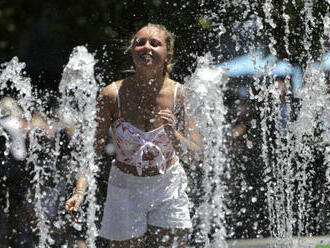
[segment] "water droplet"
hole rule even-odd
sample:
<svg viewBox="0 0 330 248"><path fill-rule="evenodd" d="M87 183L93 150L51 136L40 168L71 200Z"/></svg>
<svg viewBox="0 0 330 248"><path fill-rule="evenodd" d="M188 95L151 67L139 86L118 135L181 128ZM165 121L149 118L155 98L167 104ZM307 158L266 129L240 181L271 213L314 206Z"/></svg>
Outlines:
<svg viewBox="0 0 330 248"><path fill-rule="evenodd" d="M170 237L169 235L164 235L162 238L162 242L164 242L164 243L168 241L169 241Z"/></svg>

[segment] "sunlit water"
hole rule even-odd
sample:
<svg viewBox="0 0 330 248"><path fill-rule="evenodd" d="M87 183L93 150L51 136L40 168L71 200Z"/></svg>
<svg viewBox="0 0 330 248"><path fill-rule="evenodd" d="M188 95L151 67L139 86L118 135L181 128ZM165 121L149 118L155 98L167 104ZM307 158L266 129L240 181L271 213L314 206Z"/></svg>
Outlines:
<svg viewBox="0 0 330 248"><path fill-rule="evenodd" d="M184 80L184 92L186 101L187 113L196 120L203 136L205 152L203 162L199 164L192 164L189 169L190 186L188 193L199 200L192 199L192 217L194 226L191 236L193 247L229 247L228 241L239 235L234 231L245 225L240 218L249 220L248 214L258 213L260 206L265 209L266 214L261 221L255 216L250 217L254 238L265 238L265 232L272 238L271 247L305 247L305 238L322 229L314 218L314 208L321 208L329 202L325 191L315 199L312 179L318 169L310 166L315 162L315 147L320 147L321 154L325 143L330 143L329 132L316 133L318 129L330 130L330 117L329 96L327 88L324 61L316 66L311 59L311 30L314 26L314 18L311 13L312 1L305 1L303 13L306 19L304 42L308 63L304 76L305 85L301 90L289 85L283 100L276 79L275 67L281 62L271 59L261 66L258 66L258 57L253 57L254 73L248 76L251 83L244 94L245 100L253 103L257 114L250 122L251 128L257 130L258 148L255 153L248 153L250 157L242 156L243 160L239 163L233 158L236 154L232 148L232 141L236 136L232 132L233 123L228 120L228 112L230 108L226 103L226 92L232 87L230 71L214 65L210 54L200 57L195 72ZM72 225L78 231L82 230L82 222L86 222L86 241L89 247L95 247L98 232L96 224L98 209L103 207L97 205L95 196L97 186L95 176L101 173L96 163L93 143L95 132L96 97L99 90L94 73L95 57L84 47L75 47L63 72L60 84L59 110L56 114L60 122L58 129L63 130L72 124L75 130L70 134L71 160L66 164L68 173L63 176L55 169L61 154L62 143L59 133L55 132L53 146L47 147L40 145L40 139L46 134L30 127L29 137L30 143L27 160L34 168L33 189L34 194L33 198L37 220L35 232L39 234L38 247L47 247L53 245L52 229L64 227L71 217L67 214L53 222L49 216L50 207L62 205L66 199L63 194L68 183L83 174L87 177L89 184L88 193L86 197L87 209L81 211L81 222ZM29 78L24 75L25 64L15 58L3 65L0 76L0 91L10 86L18 90L18 102L23 109L25 119L30 123L36 102L40 105L38 109L45 118L49 115L38 97L33 94ZM273 7L272 0L267 0L262 7L268 24L275 29L276 25L270 14ZM250 165L243 162L260 161L258 169L259 178L249 178L248 170ZM289 55L289 17L284 13L285 25L284 43ZM55 178L56 190L46 190L42 187L51 176ZM247 149L252 151L256 143L247 135L243 135ZM270 36L270 41L267 45L273 57L277 55L275 48L276 40ZM328 166L330 159L328 146L324 153L324 164ZM283 78L288 86L292 79L292 73L288 71ZM239 190L235 198L231 198L230 192L239 184ZM324 18L325 31L330 33L329 18ZM284 126L282 112L285 104L287 118ZM261 182L259 188L254 188L253 180ZM51 154L40 160L39 153ZM56 205L50 201L58 198L61 204ZM219 23L220 35L226 32ZM330 169L324 171L330 179ZM256 51L253 46L245 52ZM260 25L257 32L262 32L264 28ZM243 238L250 238L242 230ZM249 9L249 2L242 2ZM324 216L317 216L322 223ZM3 129L0 129L1 135L6 135ZM10 141L7 136L7 148ZM183 159L187 165L191 162ZM240 49L238 42L235 49ZM249 213L255 207L255 212Z"/></svg>
<svg viewBox="0 0 330 248"><path fill-rule="evenodd" d="M226 238L225 221L225 186L222 179L224 176L224 169L227 164L227 152L225 142L225 138L226 124L225 119L226 109L223 103L223 89L226 84L228 79L224 70L210 66L212 59L209 54L199 59L199 64L193 76L188 78L184 87L184 94L187 101L187 112L190 117L196 120L201 131L201 134L204 138L204 143L206 150L202 164L193 164L189 161L186 162L191 165L190 169L194 171L199 165L202 169L202 175L192 172L192 180L201 180L201 186L204 193L201 200L201 204L197 207L194 218L195 224L199 230L196 236L196 243L208 247L227 247L225 239ZM191 189L196 191L196 188ZM208 238L209 234L211 238Z"/></svg>
<svg viewBox="0 0 330 248"><path fill-rule="evenodd" d="M70 142L75 149L72 155L75 162L71 164L77 166L72 168L77 174L77 180L81 174L87 179L89 185L86 200L89 203L86 218L88 227L87 236L87 243L89 247L95 247L95 238L97 235L97 229L95 223L97 206L95 196L97 186L95 177L98 170L98 166L95 161L95 153L93 145L96 127L95 116L96 118L96 97L98 89L94 75L94 66L96 62L92 54L88 53L87 49L81 46L75 48L71 54L69 62L65 68L62 77L59 88L62 95L60 109L71 112L74 120L74 132Z"/></svg>

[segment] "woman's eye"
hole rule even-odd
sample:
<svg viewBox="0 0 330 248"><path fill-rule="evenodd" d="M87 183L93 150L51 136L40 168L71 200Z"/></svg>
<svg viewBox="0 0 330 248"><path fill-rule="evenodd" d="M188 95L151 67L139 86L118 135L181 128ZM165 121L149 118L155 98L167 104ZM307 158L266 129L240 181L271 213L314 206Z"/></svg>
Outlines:
<svg viewBox="0 0 330 248"><path fill-rule="evenodd" d="M149 42L149 43L152 47L156 47L161 46L161 42L159 40L155 40L151 39L152 40L140 39L136 39L134 43L134 45L135 47L139 46L143 46L147 43L145 42Z"/></svg>
<svg viewBox="0 0 330 248"><path fill-rule="evenodd" d="M134 45L136 46L140 46L144 45L145 41L141 39L136 39Z"/></svg>
<svg viewBox="0 0 330 248"><path fill-rule="evenodd" d="M160 46L160 42L156 40L151 40L150 42L151 46L155 47Z"/></svg>

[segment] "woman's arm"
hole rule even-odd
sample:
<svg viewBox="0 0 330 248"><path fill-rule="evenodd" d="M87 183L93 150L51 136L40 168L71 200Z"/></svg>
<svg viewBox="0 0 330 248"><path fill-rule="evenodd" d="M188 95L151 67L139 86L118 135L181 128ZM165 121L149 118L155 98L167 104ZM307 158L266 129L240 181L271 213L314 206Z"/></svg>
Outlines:
<svg viewBox="0 0 330 248"><path fill-rule="evenodd" d="M182 89L181 86L179 91L178 89L178 100L179 110L177 116L171 111L167 109L165 110L161 110L158 114L165 122L165 130L170 139L175 150L181 155L188 153L192 159L201 159L203 151L203 144L201 135L197 124L193 117L187 116L184 103L184 97L182 93Z"/></svg>
<svg viewBox="0 0 330 248"><path fill-rule="evenodd" d="M114 89L114 87L110 85L104 90L100 94L97 102L98 102L97 108L98 110L96 119L97 125L96 131L94 148L96 153L97 158L102 157L106 143L108 135L109 135L109 130L113 120L113 114L115 110L116 94L118 93Z"/></svg>

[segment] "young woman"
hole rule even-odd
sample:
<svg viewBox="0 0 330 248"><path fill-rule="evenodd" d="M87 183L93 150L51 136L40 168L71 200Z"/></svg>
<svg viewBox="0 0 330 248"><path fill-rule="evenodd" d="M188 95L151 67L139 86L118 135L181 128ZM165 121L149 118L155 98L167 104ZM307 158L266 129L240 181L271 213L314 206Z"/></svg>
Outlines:
<svg viewBox="0 0 330 248"><path fill-rule="evenodd" d="M131 41L130 47L135 67L134 75L109 85L101 93L99 99L98 125L96 139L96 152L100 155L103 151L108 131L111 126L116 150L116 158L113 162L109 178L107 196L102 223L101 236L110 240L110 247L171 247L175 244L179 247L186 247L187 231L191 226L188 205L188 199L185 191L187 183L185 172L179 162L179 156L185 151L194 155L202 153L202 142L199 131L193 120L185 115L183 91L180 84L170 79L171 63L174 47L174 37L163 25L149 24L137 32ZM86 179L82 177L77 182L76 191L66 204L66 210L71 211L76 211L82 201L87 185Z"/></svg>

